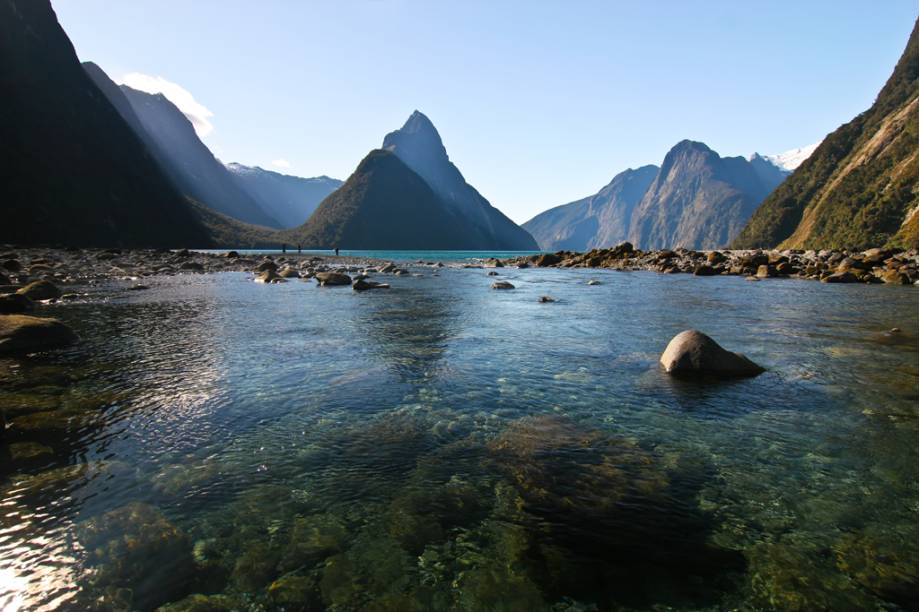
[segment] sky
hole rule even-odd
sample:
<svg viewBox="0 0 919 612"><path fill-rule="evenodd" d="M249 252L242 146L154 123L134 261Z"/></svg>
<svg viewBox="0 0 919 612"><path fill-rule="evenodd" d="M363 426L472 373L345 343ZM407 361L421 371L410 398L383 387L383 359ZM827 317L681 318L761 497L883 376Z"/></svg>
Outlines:
<svg viewBox="0 0 919 612"><path fill-rule="evenodd" d="M919 11L915 0L774 0L756 3L717 0L591 1L431 0L259 0L51 0L81 60L96 62L115 80L149 91L161 91L191 117L200 137L222 161L254 165L294 175L346 178L369 151L381 145L384 134L400 127L415 108L425 113L438 128L451 158L471 184L515 221L522 223L543 210L595 193L623 169L661 162L668 149L684 138L702 141L722 155L774 154L816 142L869 107L901 54Z"/></svg>

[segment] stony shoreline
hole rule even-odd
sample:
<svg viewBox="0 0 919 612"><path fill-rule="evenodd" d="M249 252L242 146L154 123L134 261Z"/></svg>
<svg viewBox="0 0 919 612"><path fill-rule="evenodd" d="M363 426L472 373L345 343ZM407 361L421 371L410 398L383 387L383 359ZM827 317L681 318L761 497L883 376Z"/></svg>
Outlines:
<svg viewBox="0 0 919 612"><path fill-rule="evenodd" d="M732 275L746 277L749 281L771 278L798 278L833 283L855 283L909 285L919 286L919 249L901 250L874 248L863 251L831 250L726 250L696 251L685 249L646 251L637 250L629 243L623 243L613 248L597 249L582 253L566 251L491 261L493 265L524 267L585 268L598 268L626 271L642 270L663 273L685 273L700 276Z"/></svg>

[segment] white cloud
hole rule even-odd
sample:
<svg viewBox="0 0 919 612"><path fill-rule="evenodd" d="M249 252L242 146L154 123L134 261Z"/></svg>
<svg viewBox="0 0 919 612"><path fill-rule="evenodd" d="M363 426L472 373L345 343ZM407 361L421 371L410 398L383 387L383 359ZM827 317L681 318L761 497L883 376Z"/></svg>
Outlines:
<svg viewBox="0 0 919 612"><path fill-rule="evenodd" d="M271 164L276 167L285 169L289 169L291 167L291 163L285 159L281 158L272 161Z"/></svg>
<svg viewBox="0 0 919 612"><path fill-rule="evenodd" d="M190 121L199 137L204 137L213 131L213 126L209 119L214 116L210 110L196 100L190 92L179 85L159 76L154 76L133 72L123 76L117 83L126 85L131 88L149 93L161 93L181 110Z"/></svg>

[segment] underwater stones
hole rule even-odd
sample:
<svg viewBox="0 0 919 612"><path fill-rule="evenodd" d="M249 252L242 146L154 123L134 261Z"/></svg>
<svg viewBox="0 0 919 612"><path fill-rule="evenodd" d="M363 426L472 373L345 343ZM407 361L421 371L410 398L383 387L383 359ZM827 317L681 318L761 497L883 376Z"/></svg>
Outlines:
<svg viewBox="0 0 919 612"><path fill-rule="evenodd" d="M26 312L34 310L34 302L27 296L17 293L0 295L0 314L14 314Z"/></svg>
<svg viewBox="0 0 919 612"><path fill-rule="evenodd" d="M147 504L135 502L90 519L78 526L77 535L86 552L87 563L94 568L91 581L94 588L106 592L128 588L132 591L132 608L148 609L182 596L194 574L194 566L189 538L184 532L167 520L160 510Z"/></svg>
<svg viewBox="0 0 919 612"><path fill-rule="evenodd" d="M244 591L252 591L263 587L270 583L275 576L280 554L278 550L263 542L256 541L248 543L236 560L231 576L231 582Z"/></svg>
<svg viewBox="0 0 919 612"><path fill-rule="evenodd" d="M731 352L724 349L708 336L696 330L687 330L678 334L670 341L660 359L661 364L666 372L673 375L713 375L723 377L746 377L758 375L765 370L741 354Z"/></svg>
<svg viewBox="0 0 919 612"><path fill-rule="evenodd" d="M38 459L47 458L53 455L53 450L49 447L36 442L17 442L9 445L10 458L14 461L30 461ZM2 438L2 430L3 424L2 417L0 417L0 438Z"/></svg>
<svg viewBox="0 0 919 612"><path fill-rule="evenodd" d="M409 492L394 499L390 506L388 516L388 532L407 552L419 556L428 545L442 541L449 529L471 523L482 518L482 506L478 490L466 483L456 482L434 487L415 490Z"/></svg>
<svg viewBox="0 0 919 612"><path fill-rule="evenodd" d="M515 286L511 283L507 281L497 281L491 285L491 288L495 290L510 290L515 289Z"/></svg>
<svg viewBox="0 0 919 612"><path fill-rule="evenodd" d="M346 274L328 271L330 272L318 272L314 275L320 287L321 286L340 286L351 285L352 281L351 277Z"/></svg>
<svg viewBox="0 0 919 612"><path fill-rule="evenodd" d="M289 542L284 551L279 566L280 571L288 571L303 567L310 567L320 562L324 559L343 550L345 546L348 533L344 522L337 516L329 513L295 518L289 537Z"/></svg>
<svg viewBox="0 0 919 612"><path fill-rule="evenodd" d="M357 278L352 284L352 289L355 291L364 291L374 289L386 289L390 288L390 285L386 283L380 283L372 280Z"/></svg>
<svg viewBox="0 0 919 612"><path fill-rule="evenodd" d="M76 341L78 336L69 327L57 319L36 317L18 314L0 315L0 354L10 354L25 353L50 349L66 346Z"/></svg>
<svg viewBox="0 0 919 612"><path fill-rule="evenodd" d="M598 286L602 284L599 280L593 279L592 279L587 282L588 287L589 286Z"/></svg>
<svg viewBox="0 0 919 612"><path fill-rule="evenodd" d="M196 593L189 596L176 602L163 605L157 608L157 612L236 612L247 608L245 599L233 595L226 595L222 594L210 595L205 595Z"/></svg>
<svg viewBox="0 0 919 612"><path fill-rule="evenodd" d="M539 303L551 303L556 302L556 299L550 296L545 295L540 297L538 300Z"/></svg>
<svg viewBox="0 0 919 612"><path fill-rule="evenodd" d="M878 533L874 530L843 535L834 547L837 567L843 572L850 576L860 585L883 599L896 604L904 609L919 609L919 544L913 539L905 537L891 526L885 525L886 533Z"/></svg>
<svg viewBox="0 0 919 612"><path fill-rule="evenodd" d="M59 298L62 294L61 290L55 285L49 281L45 280L39 280L28 284L17 291L17 294L24 296L35 301L54 299Z"/></svg>
<svg viewBox="0 0 919 612"><path fill-rule="evenodd" d="M273 607L287 611L305 611L318 610L322 608L321 594L316 580L311 577L296 575L285 575L272 583L267 590L267 597Z"/></svg>

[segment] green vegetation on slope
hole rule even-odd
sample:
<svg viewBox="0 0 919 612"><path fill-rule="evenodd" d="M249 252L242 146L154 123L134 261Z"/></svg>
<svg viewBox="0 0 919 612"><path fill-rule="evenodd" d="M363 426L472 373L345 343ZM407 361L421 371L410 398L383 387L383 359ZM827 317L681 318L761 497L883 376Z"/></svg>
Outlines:
<svg viewBox="0 0 919 612"><path fill-rule="evenodd" d="M919 204L919 90L919 21L917 21L906 48L893 73L870 109L830 134L811 156L764 201L732 246L736 248L784 247L789 248L828 248L877 246L881 245L912 246L919 244L919 224L910 214Z"/></svg>

